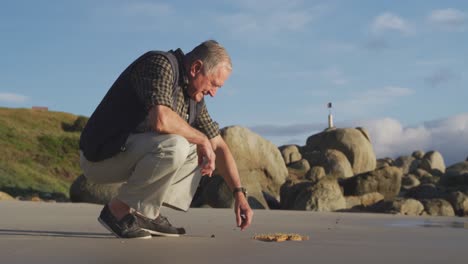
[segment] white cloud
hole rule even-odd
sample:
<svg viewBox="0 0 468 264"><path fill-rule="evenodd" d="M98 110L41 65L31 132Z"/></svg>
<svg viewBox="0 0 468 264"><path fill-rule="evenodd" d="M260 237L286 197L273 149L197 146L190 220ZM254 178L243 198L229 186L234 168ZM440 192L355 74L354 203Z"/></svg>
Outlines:
<svg viewBox="0 0 468 264"><path fill-rule="evenodd" d="M29 99L28 97L23 95L11 93L0 93L0 102L9 103L16 103L14 104L24 103L28 101Z"/></svg>
<svg viewBox="0 0 468 264"><path fill-rule="evenodd" d="M326 8L323 6L317 6L310 8L306 7L303 1L295 1L275 0L273 1L240 1L236 2L238 11L234 13L219 15L218 20L219 24L237 37L259 37L275 35L280 32L296 32L305 30Z"/></svg>
<svg viewBox="0 0 468 264"><path fill-rule="evenodd" d="M408 22L406 21L402 18L394 14L388 12L380 15L376 17L372 23L371 28L372 32L377 34L380 33L387 31L395 31L407 34L411 32L411 28Z"/></svg>
<svg viewBox="0 0 468 264"><path fill-rule="evenodd" d="M432 11L428 16L428 20L432 23L438 26L442 29L449 30L462 31L466 29L466 24L468 20L468 16L466 13L456 9L450 8L445 9L440 9Z"/></svg>
<svg viewBox="0 0 468 264"><path fill-rule="evenodd" d="M368 129L370 134L374 149L378 158L387 157L396 157L402 155L409 155L416 150L421 150L425 151L436 150L442 153L447 165L462 161L468 156L468 113L465 113L438 120L430 121L414 127L405 127L397 120L389 118L359 122L352 125L357 126L362 126Z"/></svg>

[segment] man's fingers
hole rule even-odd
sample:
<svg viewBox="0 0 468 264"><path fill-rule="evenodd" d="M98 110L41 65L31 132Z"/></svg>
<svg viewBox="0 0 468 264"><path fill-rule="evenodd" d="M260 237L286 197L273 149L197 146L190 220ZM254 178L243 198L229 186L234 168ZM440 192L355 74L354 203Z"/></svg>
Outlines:
<svg viewBox="0 0 468 264"><path fill-rule="evenodd" d="M239 209L236 209L236 222L238 227L241 227L242 221L242 219L241 214Z"/></svg>

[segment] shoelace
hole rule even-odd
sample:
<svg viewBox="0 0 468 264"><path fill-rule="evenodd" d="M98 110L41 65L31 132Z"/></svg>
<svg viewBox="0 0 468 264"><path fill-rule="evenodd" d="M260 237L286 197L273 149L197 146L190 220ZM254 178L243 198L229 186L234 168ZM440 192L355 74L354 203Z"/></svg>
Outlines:
<svg viewBox="0 0 468 264"><path fill-rule="evenodd" d="M169 224L167 225L172 226L168 219L167 218L167 217L160 215L158 216L159 222L163 222Z"/></svg>

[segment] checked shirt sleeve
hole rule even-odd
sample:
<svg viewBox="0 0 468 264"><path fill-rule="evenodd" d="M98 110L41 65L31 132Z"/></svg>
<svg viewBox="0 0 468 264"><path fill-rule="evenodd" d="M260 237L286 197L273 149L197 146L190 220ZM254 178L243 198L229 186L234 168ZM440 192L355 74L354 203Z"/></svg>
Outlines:
<svg viewBox="0 0 468 264"><path fill-rule="evenodd" d="M201 111L196 121L195 126L195 127L203 133L210 139L215 137L220 134L219 130L219 126L218 123L213 121L208 112L205 103L203 99L200 104L201 104Z"/></svg>
<svg viewBox="0 0 468 264"><path fill-rule="evenodd" d="M172 110L172 89L174 80L172 67L168 59L162 55L157 54L151 55L135 65L130 77L131 83L135 90L140 100L144 105L147 111L156 105L164 105L170 107Z"/></svg>

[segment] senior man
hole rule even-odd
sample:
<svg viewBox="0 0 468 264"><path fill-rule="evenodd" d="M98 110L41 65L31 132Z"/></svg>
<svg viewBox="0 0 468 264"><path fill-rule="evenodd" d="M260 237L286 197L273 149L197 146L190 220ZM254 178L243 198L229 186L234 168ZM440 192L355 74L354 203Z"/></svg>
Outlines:
<svg viewBox="0 0 468 264"><path fill-rule="evenodd" d="M189 207L202 176L211 176L215 168L215 161L221 162L226 169L223 173L224 179L233 192L235 200L235 214L237 226L243 230L251 224L253 213L246 199L246 191L241 185L236 164L227 145L219 134L219 126L210 116L204 102L204 96L209 95L213 97L228 78L232 70L231 60L226 50L214 40L209 40L202 43L186 54L179 49L166 52L158 51L151 51L144 54L132 63L118 78L107 93L90 118L80 138L80 163L86 178L93 183L123 183L117 194L102 210L98 220L101 224L118 237L125 238L149 238L153 235L164 236L179 236L185 234L185 230L171 225L167 218L160 214L161 206L187 211Z"/></svg>

